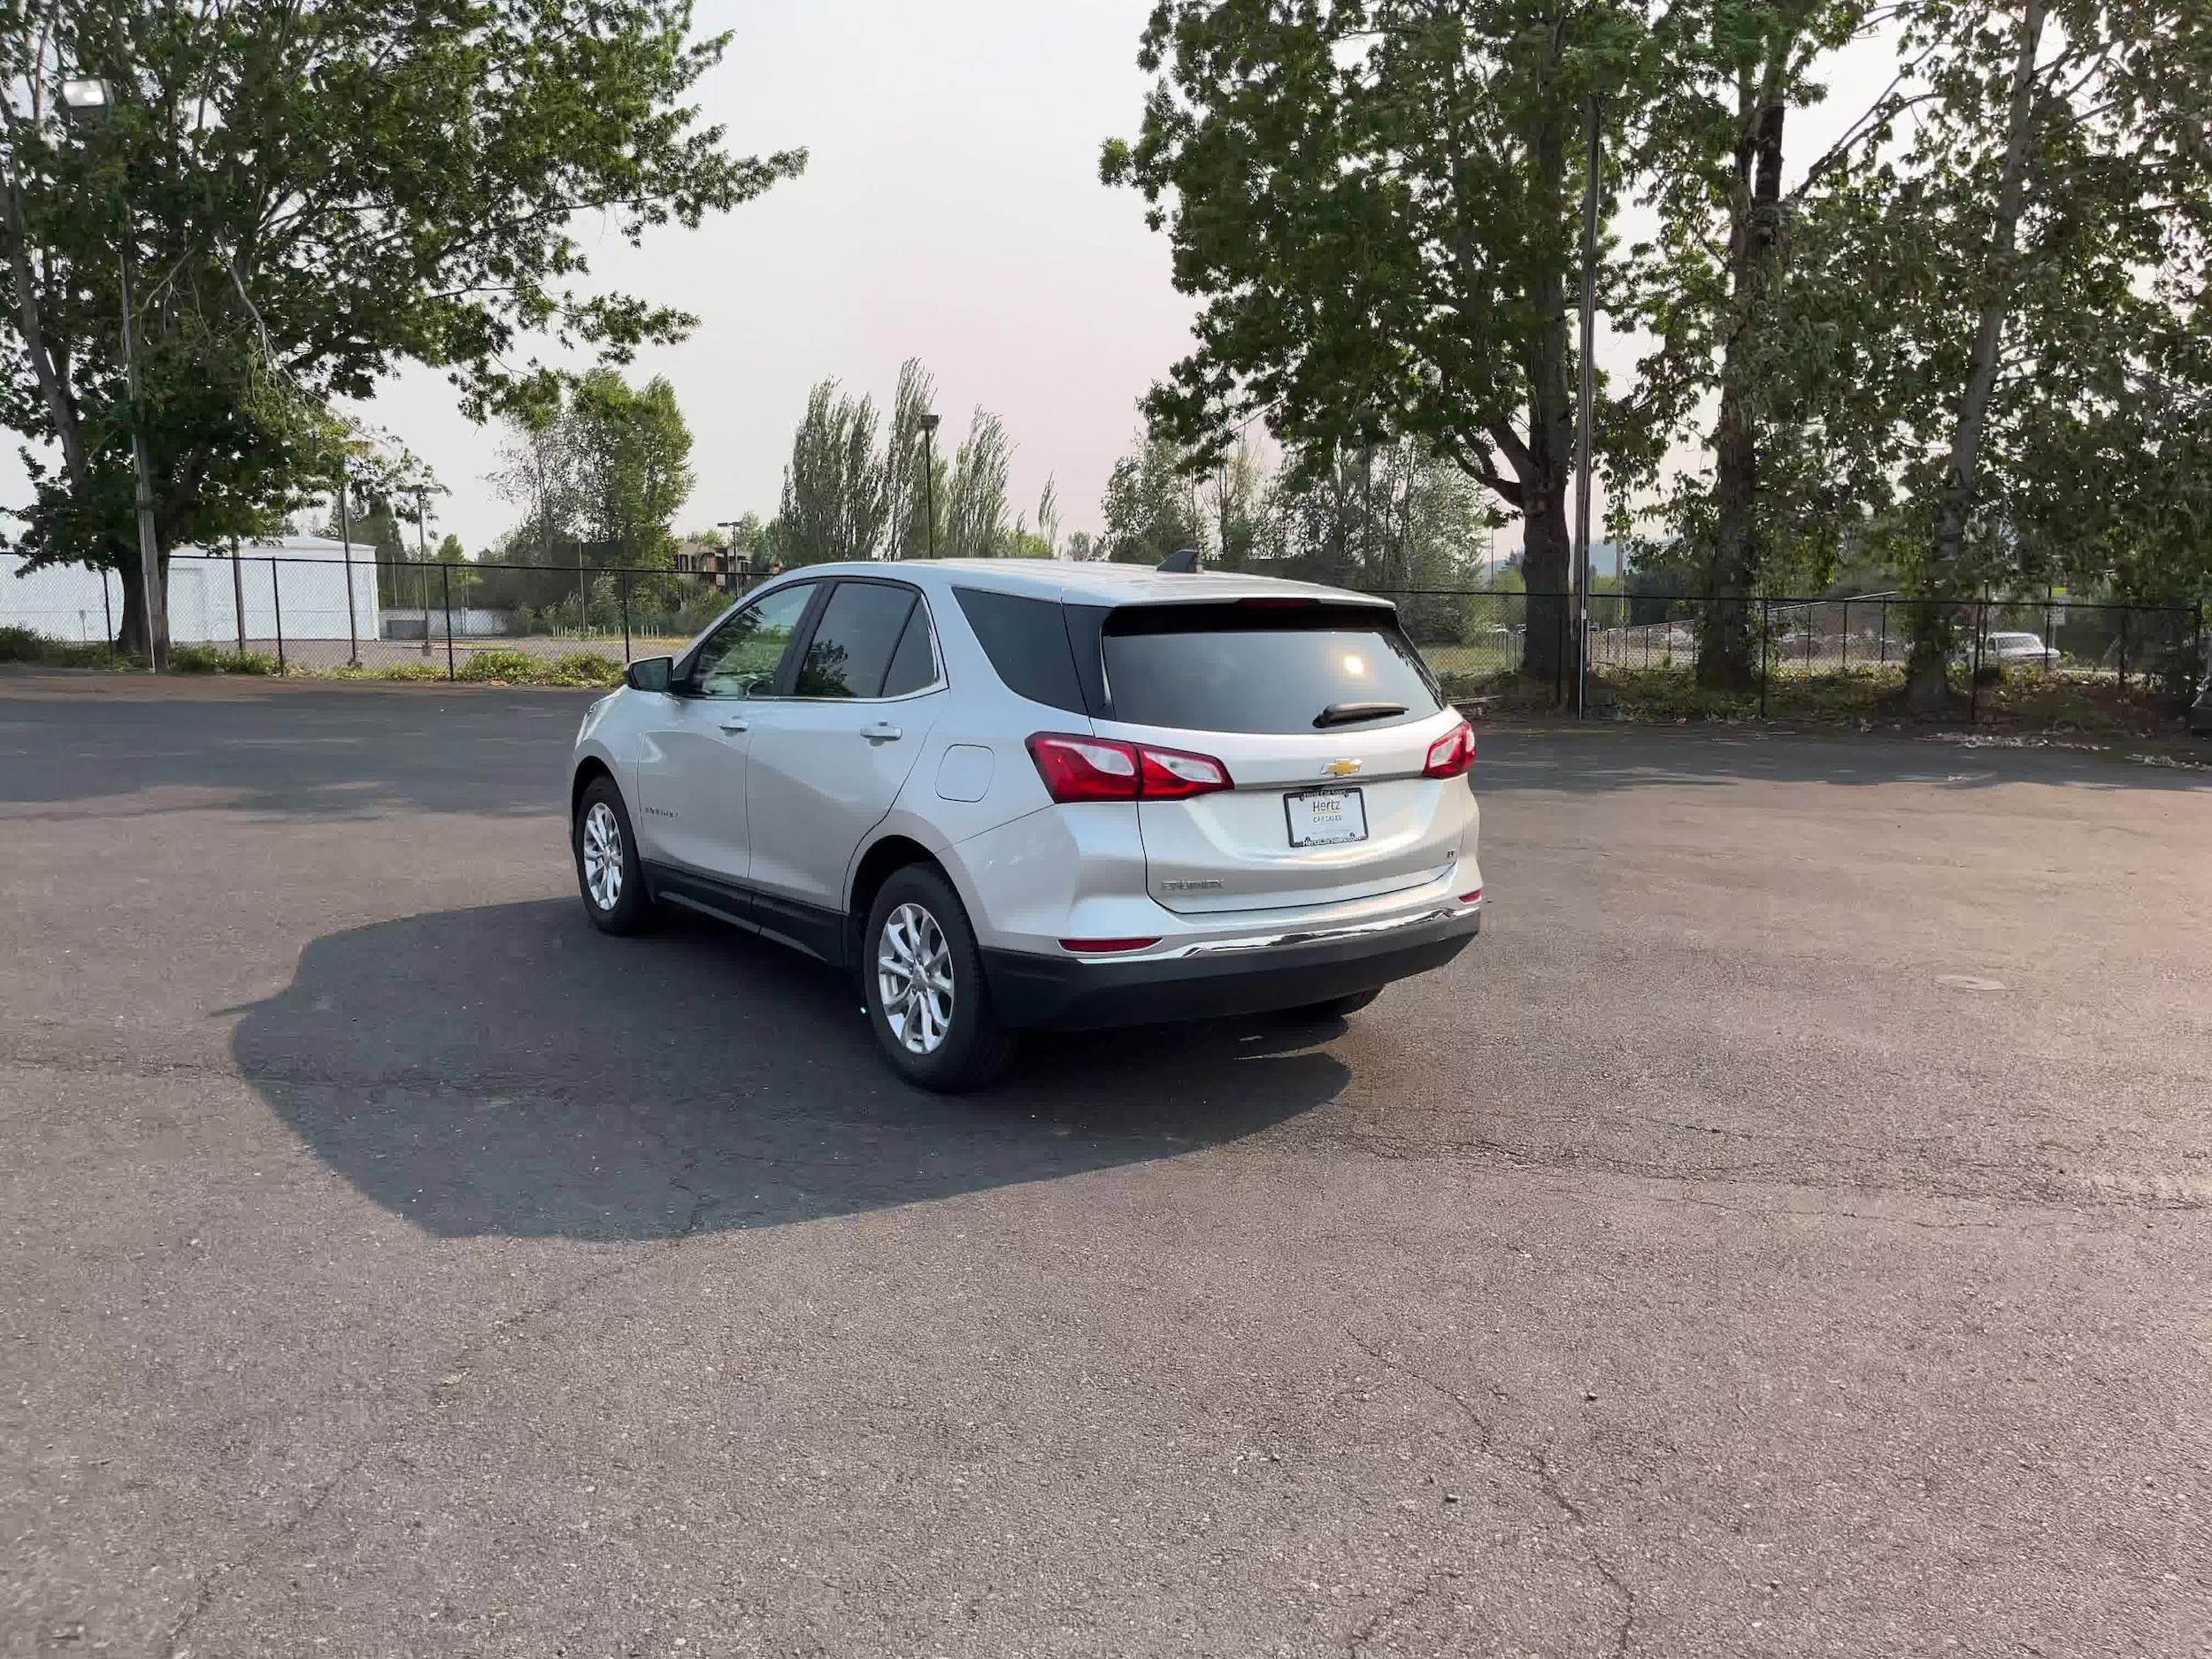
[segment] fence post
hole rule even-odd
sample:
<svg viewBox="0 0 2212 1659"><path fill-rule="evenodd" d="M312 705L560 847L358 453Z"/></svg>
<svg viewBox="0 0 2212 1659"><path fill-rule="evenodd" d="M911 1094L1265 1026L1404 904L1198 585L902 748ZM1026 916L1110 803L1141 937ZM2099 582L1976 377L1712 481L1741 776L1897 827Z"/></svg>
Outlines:
<svg viewBox="0 0 2212 1659"><path fill-rule="evenodd" d="M1850 601L1847 598L1842 603L1841 640L1841 659L1839 672L1847 675L1848 666L1849 611Z"/></svg>
<svg viewBox="0 0 2212 1659"><path fill-rule="evenodd" d="M1886 669L1886 662L1888 600L1879 601L1879 610L1878 615L1878 665Z"/></svg>
<svg viewBox="0 0 2212 1659"><path fill-rule="evenodd" d="M442 562L440 566L442 581L442 594L444 617L448 664L448 677L449 681L456 680L455 652L450 602L450 564Z"/></svg>
<svg viewBox="0 0 2212 1659"><path fill-rule="evenodd" d="M269 560L272 576L274 627L278 662L278 673L283 676L287 672L281 618L280 582L279 573L279 560L273 556Z"/></svg>
<svg viewBox="0 0 2212 1659"><path fill-rule="evenodd" d="M103 568L101 574L103 595L104 625L111 652L117 644L113 622L112 609L108 583L109 572Z"/></svg>
<svg viewBox="0 0 2212 1659"><path fill-rule="evenodd" d="M2127 684L2127 636L2130 609L2122 605L2120 611L2117 664L2119 690L2124 695Z"/></svg>
<svg viewBox="0 0 2212 1659"><path fill-rule="evenodd" d="M622 622L626 665L631 661L632 650L630 623L630 571L626 567L622 572L621 591Z"/></svg>
<svg viewBox="0 0 2212 1659"><path fill-rule="evenodd" d="M1759 697L1759 717L1763 722L1768 717L1768 697L1770 670L1770 600L1762 598L1761 659Z"/></svg>
<svg viewBox="0 0 2212 1659"><path fill-rule="evenodd" d="M1975 628L1974 649L1970 673L1970 725L1978 724L1978 690L1985 619L1985 602L1977 602L1975 611Z"/></svg>
<svg viewBox="0 0 2212 1659"><path fill-rule="evenodd" d="M244 617L242 573L237 540L234 538L231 551L231 566L233 572L234 618L238 653L242 657L247 651L247 639Z"/></svg>

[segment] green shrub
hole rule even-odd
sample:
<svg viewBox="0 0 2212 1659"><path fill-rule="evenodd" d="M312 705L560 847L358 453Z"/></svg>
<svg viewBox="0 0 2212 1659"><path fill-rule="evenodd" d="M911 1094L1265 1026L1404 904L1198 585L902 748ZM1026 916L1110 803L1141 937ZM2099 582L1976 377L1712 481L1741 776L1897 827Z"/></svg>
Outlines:
<svg viewBox="0 0 2212 1659"><path fill-rule="evenodd" d="M567 687L611 687L622 684L625 665L607 655L595 652L577 652L565 655L543 668L540 683Z"/></svg>
<svg viewBox="0 0 2212 1659"><path fill-rule="evenodd" d="M137 664L139 658L119 658L108 642L73 642L52 640L22 626L0 626L0 663L15 663L50 666L110 667Z"/></svg>
<svg viewBox="0 0 2212 1659"><path fill-rule="evenodd" d="M476 652L458 669L457 679L473 682L499 681L526 684L536 682L541 676L542 667L539 659L526 653L512 649L495 649Z"/></svg>
<svg viewBox="0 0 2212 1659"><path fill-rule="evenodd" d="M277 661L272 655L224 649L209 644L173 644L167 659L171 672L187 673L223 673L263 676L275 675L279 671Z"/></svg>

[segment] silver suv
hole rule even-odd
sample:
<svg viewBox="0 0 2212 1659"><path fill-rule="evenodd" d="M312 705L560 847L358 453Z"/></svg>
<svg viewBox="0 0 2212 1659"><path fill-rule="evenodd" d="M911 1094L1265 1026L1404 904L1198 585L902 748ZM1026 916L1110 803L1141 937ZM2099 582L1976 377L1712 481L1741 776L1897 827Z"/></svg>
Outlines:
<svg viewBox="0 0 2212 1659"><path fill-rule="evenodd" d="M814 565L758 588L680 655L634 663L624 688L592 705L575 741L571 792L574 856L588 913L607 933L637 932L661 904L684 906L770 936L855 972L880 1047L908 1080L940 1091L979 1086L1004 1067L1017 1028L1084 1028L1279 1010L1339 1017L1368 1004L1388 982L1448 963L1480 929L1473 733L1445 699L1386 601L1327 588L1242 575L1013 560Z"/></svg>

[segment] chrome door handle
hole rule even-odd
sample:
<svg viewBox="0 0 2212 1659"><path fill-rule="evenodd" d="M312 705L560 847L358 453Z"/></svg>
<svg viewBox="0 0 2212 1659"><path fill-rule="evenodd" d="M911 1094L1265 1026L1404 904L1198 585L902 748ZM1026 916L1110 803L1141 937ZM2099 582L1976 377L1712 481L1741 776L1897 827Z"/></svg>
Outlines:
<svg viewBox="0 0 2212 1659"><path fill-rule="evenodd" d="M884 722L879 722L862 729L861 735L872 743L879 743L899 740L902 735L901 729Z"/></svg>
<svg viewBox="0 0 2212 1659"><path fill-rule="evenodd" d="M742 733L749 731L749 722L742 718L732 718L720 723L719 729L726 733Z"/></svg>

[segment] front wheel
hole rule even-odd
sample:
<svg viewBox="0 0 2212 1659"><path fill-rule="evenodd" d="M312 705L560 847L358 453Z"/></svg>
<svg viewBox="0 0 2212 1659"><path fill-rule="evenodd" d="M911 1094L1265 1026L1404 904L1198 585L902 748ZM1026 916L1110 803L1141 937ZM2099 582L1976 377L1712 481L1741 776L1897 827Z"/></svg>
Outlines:
<svg viewBox="0 0 2212 1659"><path fill-rule="evenodd" d="M652 902L647 893L634 833L619 793L611 778L602 775L588 785L578 799L572 827L572 840L580 893L592 922L603 932L618 935L641 932L652 920Z"/></svg>
<svg viewBox="0 0 2212 1659"><path fill-rule="evenodd" d="M956 1093L983 1086L1002 1074L1012 1056L1014 1037L993 1015L979 946L958 896L942 873L925 865L910 865L895 872L879 891L869 914L862 966L867 1010L879 1043L894 1068L910 1083L934 1092Z"/></svg>

